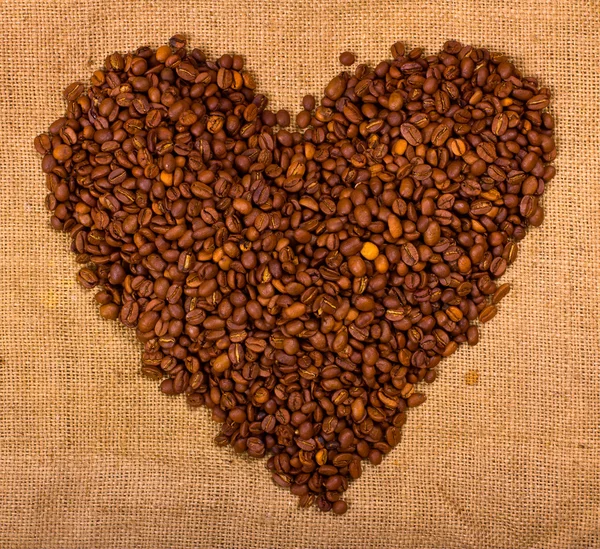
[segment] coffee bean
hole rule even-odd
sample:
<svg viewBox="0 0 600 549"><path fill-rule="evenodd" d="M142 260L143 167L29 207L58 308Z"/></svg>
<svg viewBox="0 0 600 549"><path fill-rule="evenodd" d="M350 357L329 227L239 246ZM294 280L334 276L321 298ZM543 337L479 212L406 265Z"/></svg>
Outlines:
<svg viewBox="0 0 600 549"><path fill-rule="evenodd" d="M134 327L137 323L139 312L139 304L135 301L127 301L121 309L119 317L122 323L129 327Z"/></svg>
<svg viewBox="0 0 600 549"><path fill-rule="evenodd" d="M400 441L407 410L426 401L417 384L434 382L438 363L465 342L474 346L480 338L476 324L491 321L510 285L495 282L516 259L519 239L544 220L541 196L556 170L549 163L556 155L548 91L525 77L506 59L450 41L438 55L425 56L420 48L407 52L401 42L391 46L392 59L372 68L362 64L331 79L322 98L305 96L295 122L304 133L289 131L290 113L270 111L239 56L224 55L213 63L197 50L188 53L184 36L177 35L155 51L145 47L130 55L112 54L93 76L90 90L79 81L64 89L69 111L34 140L49 191L46 201L53 227L70 233L80 270L77 279L85 288L101 287L96 297L102 318L115 319L134 329L143 346L142 373L158 381L165 395L185 394L190 406L208 406L221 429L215 441L266 461L274 482L300 497L300 505L343 514L348 508L342 497L350 480L360 478L364 458L377 465ZM355 55L344 51L339 60L345 67L355 63Z"/></svg>
<svg viewBox="0 0 600 549"><path fill-rule="evenodd" d="M79 82L76 82L71 84L64 90L63 95L66 100L73 102L77 100L83 93L85 89L83 84Z"/></svg>
<svg viewBox="0 0 600 549"><path fill-rule="evenodd" d="M507 263L505 259L501 257L497 257L492 260L489 270L495 277L500 277L505 272L507 267Z"/></svg>
<svg viewBox="0 0 600 549"><path fill-rule="evenodd" d="M469 345L475 345L478 343L479 339L479 335L477 326L475 326L471 325L467 330L467 340Z"/></svg>
<svg viewBox="0 0 600 549"><path fill-rule="evenodd" d="M394 112L400 111L404 104L404 98L402 94L398 91L393 91L389 97L388 102L388 109ZM402 155L404 151L397 153Z"/></svg>
<svg viewBox="0 0 600 549"><path fill-rule="evenodd" d="M304 129L308 127L310 123L311 119L311 114L309 111L303 110L296 116L296 122L299 128Z"/></svg>
<svg viewBox="0 0 600 549"><path fill-rule="evenodd" d="M403 43L401 42L397 42L391 46L391 52L392 58L397 59L398 59L404 56L405 52L405 47Z"/></svg>
<svg viewBox="0 0 600 549"><path fill-rule="evenodd" d="M284 310L283 313L284 318L291 320L302 316L306 311L306 306L302 303L297 302L291 305Z"/></svg>
<svg viewBox="0 0 600 549"><path fill-rule="evenodd" d="M490 142L483 142L476 146L476 151L480 158L486 162L490 163L494 162L497 158L496 148L494 144Z"/></svg>
<svg viewBox="0 0 600 549"><path fill-rule="evenodd" d="M348 267L351 273L356 277L361 277L365 276L367 272L367 268L365 263L363 259L359 256L351 256L348 260Z"/></svg>
<svg viewBox="0 0 600 549"><path fill-rule="evenodd" d="M99 279L96 272L88 268L84 268L79 271L77 278L79 283L85 288L90 289L94 287L99 283Z"/></svg>
<svg viewBox="0 0 600 549"><path fill-rule="evenodd" d="M431 141L434 146L442 146L450 136L451 134L450 128L445 124L441 123L434 130L431 136Z"/></svg>
<svg viewBox="0 0 600 549"><path fill-rule="evenodd" d="M449 141L449 148L451 153L456 156L461 157L466 153L467 149L466 143L460 138L454 138Z"/></svg>
<svg viewBox="0 0 600 549"><path fill-rule="evenodd" d="M526 218L531 217L535 212L538 206L538 198L531 195L525 195L521 200L519 207L521 215Z"/></svg>
<svg viewBox="0 0 600 549"><path fill-rule="evenodd" d="M521 167L523 171L528 172L532 172L536 165L539 160L539 156L532 152L530 152L525 155L521 161Z"/></svg>
<svg viewBox="0 0 600 549"><path fill-rule="evenodd" d="M379 251L376 245L370 242L366 242L361 248L360 253L365 259L373 261L378 257Z"/></svg>
<svg viewBox="0 0 600 549"><path fill-rule="evenodd" d="M541 95L536 95L528 100L526 104L529 109L534 111L541 110L545 109L549 104L549 100L547 96L539 94Z"/></svg>
<svg viewBox="0 0 600 549"><path fill-rule="evenodd" d="M276 116L277 124L282 127L286 127L290 125L290 115L288 111L284 110L279 110L276 114Z"/></svg>
<svg viewBox="0 0 600 549"><path fill-rule="evenodd" d="M341 77L337 76L331 80L325 89L325 94L330 100L334 101L340 98L344 92L345 88L345 82ZM327 120L324 116L321 121L325 122Z"/></svg>
<svg viewBox="0 0 600 549"><path fill-rule="evenodd" d="M60 163L63 163L70 159L73 153L72 148L65 144L59 144L54 148L53 153L54 158Z"/></svg>
<svg viewBox="0 0 600 549"><path fill-rule="evenodd" d="M426 398L425 394L419 393L413 393L412 395L408 397L407 402L408 407L416 407L420 405L425 402Z"/></svg>
<svg viewBox="0 0 600 549"><path fill-rule="evenodd" d="M496 291L493 295L492 300L492 302L494 305L498 303L509 293L511 288L510 284L506 283L501 285L500 285Z"/></svg>
<svg viewBox="0 0 600 549"><path fill-rule="evenodd" d="M310 95L305 95L302 101L303 109L309 112L310 112L314 110L316 103L314 96Z"/></svg>
<svg viewBox="0 0 600 549"><path fill-rule="evenodd" d="M497 136L501 136L505 134L508 128L508 116L504 113L498 113L492 121L491 129L493 134Z"/></svg>
<svg viewBox="0 0 600 549"><path fill-rule="evenodd" d="M350 52L344 52L340 54L339 59L340 63L345 66L350 66L355 63L356 59L354 54Z"/></svg>
<svg viewBox="0 0 600 549"><path fill-rule="evenodd" d="M480 313L479 316L479 320L483 323L485 323L491 320L497 313L497 308L493 305L489 305L483 309Z"/></svg>
<svg viewBox="0 0 600 549"><path fill-rule="evenodd" d="M107 303L100 306L100 313L103 318L112 320L116 320L119 315L119 308L117 304L113 303Z"/></svg>
<svg viewBox="0 0 600 549"><path fill-rule="evenodd" d="M422 137L421 133L417 127L410 123L406 123L401 125L401 133L404 138L410 145L415 146L419 145L422 141Z"/></svg>

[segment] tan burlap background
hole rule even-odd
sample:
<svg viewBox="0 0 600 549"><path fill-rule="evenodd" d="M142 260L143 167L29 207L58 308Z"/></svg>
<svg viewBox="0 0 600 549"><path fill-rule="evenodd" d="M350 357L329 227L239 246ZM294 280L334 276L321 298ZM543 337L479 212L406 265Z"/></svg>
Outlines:
<svg viewBox="0 0 600 549"><path fill-rule="evenodd" d="M600 547L600 20L598 3L573 0L522 2L515 0L394 1L344 0L186 1L47 1L1 0L0 13L0 547L12 549L217 548L539 548L584 549ZM90 293L78 287L66 236L51 231L43 204L45 188L32 138L65 110L60 93L71 80L87 78L109 52L162 43L177 31L188 34L192 44L215 56L227 52L240 52L276 108L286 107L296 112L303 93L318 93L339 68L336 55L348 48L364 63L387 58L390 44L398 39L435 53L449 37L507 52L527 74L539 76L553 91L559 143L558 175L547 190L545 225L529 235L506 279L515 285L497 317L483 331L480 345L445 360L425 406L410 414L401 445L378 468L371 468L347 493L352 510L342 518L296 509L296 499L272 484L262 462L240 458L212 444L216 429L205 410L190 412L183 398L170 399L160 394L155 383L139 376L140 349L132 334L113 322L101 321Z"/></svg>

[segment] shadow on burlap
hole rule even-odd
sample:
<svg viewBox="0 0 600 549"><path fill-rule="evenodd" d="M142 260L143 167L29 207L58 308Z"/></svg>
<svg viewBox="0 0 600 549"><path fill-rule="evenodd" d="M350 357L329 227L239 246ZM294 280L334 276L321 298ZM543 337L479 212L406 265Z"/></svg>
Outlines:
<svg viewBox="0 0 600 549"><path fill-rule="evenodd" d="M90 1L34 2L0 1L0 120L0 548L8 548L302 548L591 548L600 546L599 340L600 272L600 21L597 1L407 1L237 2ZM76 266L66 236L51 231L43 204L45 188L32 138L65 111L61 91L70 81L87 78L115 48L126 52L142 45L159 45L179 31L213 58L225 52L241 53L274 107L297 111L304 93L319 93L339 68L336 55L349 48L361 62L376 62L389 56L389 46L398 39L434 54L449 37L506 52L527 75L537 76L553 90L559 151L558 174L545 196L546 222L523 242L518 260L505 277L514 287L474 349L463 349L442 363L438 381L426 389L430 400L420 409L410 413L401 443L378 468L370 468L348 492L350 511L342 518L296 508L297 499L272 484L262 462L240 458L211 443L217 429L204 410L190 412L184 399L161 396L155 383L139 376L140 346L129 331L100 319L91 295L75 283Z"/></svg>

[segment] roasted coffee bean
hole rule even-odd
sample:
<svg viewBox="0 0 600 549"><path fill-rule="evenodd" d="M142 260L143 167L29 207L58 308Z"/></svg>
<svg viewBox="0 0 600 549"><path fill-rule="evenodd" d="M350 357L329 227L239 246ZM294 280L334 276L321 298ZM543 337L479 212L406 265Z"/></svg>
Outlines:
<svg viewBox="0 0 600 549"><path fill-rule="evenodd" d="M483 323L485 323L491 320L497 313L497 308L493 305L488 305L480 312L479 316L479 320Z"/></svg>
<svg viewBox="0 0 600 549"><path fill-rule="evenodd" d="M410 123L406 123L401 125L401 133L404 138L410 145L415 146L419 145L423 139L421 133L418 128L414 125Z"/></svg>
<svg viewBox="0 0 600 549"><path fill-rule="evenodd" d="M339 59L340 63L345 66L350 66L354 64L356 60L355 56L353 53L349 52L344 52L340 54Z"/></svg>
<svg viewBox="0 0 600 549"><path fill-rule="evenodd" d="M510 284L506 283L499 286L497 290L495 292L492 297L492 302L494 305L500 302L510 291Z"/></svg>
<svg viewBox="0 0 600 549"><path fill-rule="evenodd" d="M270 111L239 56L225 55L213 62L197 51L187 52L184 37L177 35L155 51L145 47L130 55L112 54L87 86L78 81L64 89L69 111L34 141L46 176L51 226L69 233L81 269L77 277L84 288L96 287L101 316L132 327L143 344L142 369L168 395L185 394L190 406L206 405L222 428L215 441L256 458L265 456L274 482L299 496L301 505L341 514L348 509L342 498L350 479L360 478L364 458L377 465L400 441L407 410L425 402L417 383L435 381L437 364L464 342L474 346L480 338L476 322L490 322L510 285L495 282L516 259L518 241L543 220L542 194L556 171L548 163L556 157L549 93L501 57L451 41L438 54L425 57L419 48L408 52L400 42L390 48L393 60L340 73L329 81L320 100L305 95L296 123L304 133L288 130L290 113ZM344 51L339 60L345 67L355 63L355 55Z"/></svg>

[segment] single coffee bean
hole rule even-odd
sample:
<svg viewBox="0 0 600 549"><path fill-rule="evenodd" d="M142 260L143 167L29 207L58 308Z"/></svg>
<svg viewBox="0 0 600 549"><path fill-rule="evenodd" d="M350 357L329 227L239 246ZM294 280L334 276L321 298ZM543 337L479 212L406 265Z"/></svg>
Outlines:
<svg viewBox="0 0 600 549"><path fill-rule="evenodd" d="M422 141L422 137L421 133L417 127L410 123L406 123L401 125L401 133L404 138L410 145L415 146L419 145Z"/></svg>
<svg viewBox="0 0 600 549"><path fill-rule="evenodd" d="M342 500L341 500L334 502L332 506L332 511L336 514L341 515L346 513L348 509L348 506L346 502Z"/></svg>
<svg viewBox="0 0 600 549"><path fill-rule="evenodd" d="M508 116L504 113L498 113L492 121L491 129L493 134L497 136L501 136L505 134L508 129Z"/></svg>
<svg viewBox="0 0 600 549"><path fill-rule="evenodd" d="M511 288L510 284L506 283L501 285L500 285L496 291L493 295L492 300L492 302L494 305L498 303L509 293Z"/></svg>
<svg viewBox="0 0 600 549"><path fill-rule="evenodd" d="M483 323L489 322L497 313L497 308L493 305L489 305L482 310L479 315L479 320Z"/></svg>
<svg viewBox="0 0 600 549"><path fill-rule="evenodd" d="M304 110L300 112L299 112L297 116L296 117L296 122L299 128L304 129L308 127L310 123L311 119L311 114L308 110Z"/></svg>
<svg viewBox="0 0 600 549"><path fill-rule="evenodd" d="M288 111L284 110L279 110L276 114L276 116L277 124L282 127L286 127L290 125L290 115Z"/></svg>
<svg viewBox="0 0 600 549"><path fill-rule="evenodd" d="M116 320L119 315L119 306L115 303L108 303L100 306L100 313L103 318L112 320Z"/></svg>
<svg viewBox="0 0 600 549"><path fill-rule="evenodd" d="M314 110L315 109L316 101L313 95L305 95L302 101L303 109L309 112L310 112Z"/></svg>
<svg viewBox="0 0 600 549"><path fill-rule="evenodd" d="M349 52L344 52L340 54L339 59L340 63L345 66L349 66L355 63L356 59L353 53Z"/></svg>
<svg viewBox="0 0 600 549"><path fill-rule="evenodd" d="M478 343L479 339L479 335L477 326L471 325L467 330L467 340L469 345L475 345Z"/></svg>
<svg viewBox="0 0 600 549"><path fill-rule="evenodd" d="M330 100L334 101L338 99L343 95L345 88L345 83L343 79L339 76L332 79L325 89L325 94ZM323 122L327 121L324 117L323 120Z"/></svg>

